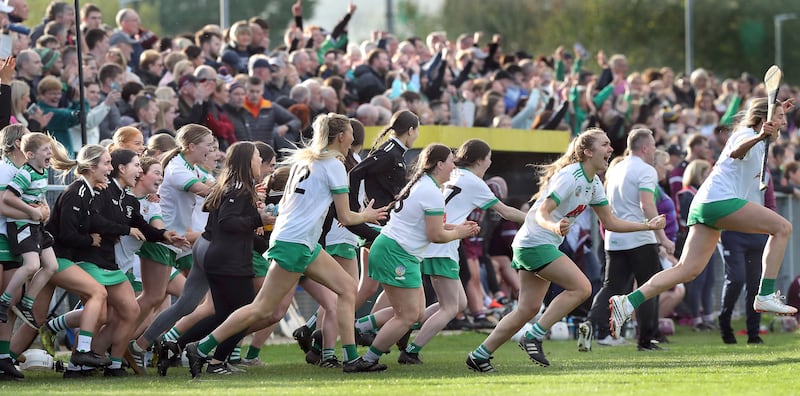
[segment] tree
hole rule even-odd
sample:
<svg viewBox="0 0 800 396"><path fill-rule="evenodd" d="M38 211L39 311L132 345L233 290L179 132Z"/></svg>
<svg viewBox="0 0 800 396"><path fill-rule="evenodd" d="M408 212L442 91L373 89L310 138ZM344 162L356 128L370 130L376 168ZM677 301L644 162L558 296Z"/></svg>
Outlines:
<svg viewBox="0 0 800 396"><path fill-rule="evenodd" d="M503 51L507 53L522 50L535 54L550 55L559 44L571 48L573 43L580 42L593 52L603 48L607 54L622 53L627 55L631 70L641 70L648 67L670 66L677 71L683 71L685 62L684 43L684 0L497 0L490 2L478 0L447 0L443 9L440 23L452 38L464 32L480 31L503 34ZM773 16L783 13L800 13L800 2L788 2L780 0L765 0L754 2L735 0L705 0L694 2L694 40L695 66L709 69L722 78L737 76L744 71L760 76L774 61L774 33ZM783 28L783 48L784 70L800 60L800 45L791 33L800 27L800 19L785 22ZM788 73L786 77L789 82L800 83L800 76ZM587 62L587 68L597 70L593 62Z"/></svg>

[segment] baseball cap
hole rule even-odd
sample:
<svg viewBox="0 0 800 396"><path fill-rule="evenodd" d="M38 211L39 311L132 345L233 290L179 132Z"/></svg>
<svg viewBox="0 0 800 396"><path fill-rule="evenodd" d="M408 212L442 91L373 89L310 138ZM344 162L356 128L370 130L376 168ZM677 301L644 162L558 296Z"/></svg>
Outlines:
<svg viewBox="0 0 800 396"><path fill-rule="evenodd" d="M253 69L258 68L269 68L270 70L274 70L274 68L268 60L263 58L258 58L260 59L257 59L253 62L252 67Z"/></svg>
<svg viewBox="0 0 800 396"><path fill-rule="evenodd" d="M178 87L179 89L190 83L196 83L197 81L196 77L192 74L188 74L181 77L180 78L178 82Z"/></svg>
<svg viewBox="0 0 800 396"><path fill-rule="evenodd" d="M109 41L109 45L112 46L122 43L127 43L125 44L133 45L138 42L123 32L121 31L117 31L110 36Z"/></svg>
<svg viewBox="0 0 800 396"><path fill-rule="evenodd" d="M673 144L668 147L667 151L669 155L672 155L683 156L684 154L683 150L677 145Z"/></svg>

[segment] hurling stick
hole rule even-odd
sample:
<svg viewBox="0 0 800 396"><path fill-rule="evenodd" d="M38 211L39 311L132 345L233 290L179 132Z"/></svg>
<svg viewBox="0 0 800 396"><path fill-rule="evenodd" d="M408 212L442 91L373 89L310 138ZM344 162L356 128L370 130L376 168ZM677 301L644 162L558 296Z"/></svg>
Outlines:
<svg viewBox="0 0 800 396"><path fill-rule="evenodd" d="M778 66L774 65L767 70L764 78L765 86L768 96L768 109L766 121L770 121L773 115L777 96L780 86L782 78L782 71ZM770 139L766 139L765 142L765 149L761 171L760 184L760 190L764 191L767 187L767 180L766 175L769 170L767 165L769 153Z"/></svg>

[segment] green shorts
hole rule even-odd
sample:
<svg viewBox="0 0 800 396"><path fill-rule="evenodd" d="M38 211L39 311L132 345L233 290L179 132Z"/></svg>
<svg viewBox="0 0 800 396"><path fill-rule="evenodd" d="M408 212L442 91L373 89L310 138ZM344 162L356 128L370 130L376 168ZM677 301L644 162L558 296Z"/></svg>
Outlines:
<svg viewBox="0 0 800 396"><path fill-rule="evenodd" d="M190 254L176 259L176 261L174 267L180 270L184 270L184 269L188 270L192 268L193 264L193 256Z"/></svg>
<svg viewBox="0 0 800 396"><path fill-rule="evenodd" d="M58 268L56 273L61 272L74 265L76 264L72 261L68 259L62 258L57 258Z"/></svg>
<svg viewBox="0 0 800 396"><path fill-rule="evenodd" d="M308 246L303 244L281 241L275 241L271 243L267 253L267 260L275 260L280 267L287 271L297 273L304 273L309 265L317 258L322 250L321 245L317 244L313 250L309 250Z"/></svg>
<svg viewBox="0 0 800 396"><path fill-rule="evenodd" d="M142 292L143 290L142 282L136 280L135 275L134 275L132 270L129 271L125 273L125 274L135 293L136 292Z"/></svg>
<svg viewBox="0 0 800 396"><path fill-rule="evenodd" d="M6 235L0 234L0 262L20 262L22 261L20 256L14 255L10 252L9 242Z"/></svg>
<svg viewBox="0 0 800 396"><path fill-rule="evenodd" d="M160 244L152 242L144 242L137 253L140 257L146 259L168 266L176 267L176 261L177 253L174 251Z"/></svg>
<svg viewBox="0 0 800 396"><path fill-rule="evenodd" d="M402 288L418 288L422 286L421 271L421 262L414 256L405 251L396 241L382 234L375 239L370 251L369 260L369 276L380 283L391 286Z"/></svg>
<svg viewBox="0 0 800 396"><path fill-rule="evenodd" d="M739 198L730 199L705 203L693 202L690 208L687 222L687 226L691 226L697 224L702 224L715 229L720 230L716 225L717 221L737 211L746 205L747 201Z"/></svg>
<svg viewBox="0 0 800 396"><path fill-rule="evenodd" d="M87 262L80 262L76 264L91 276L100 284L106 286L111 286L123 283L128 281L128 277L120 270L109 270L103 269L94 264Z"/></svg>
<svg viewBox="0 0 800 396"><path fill-rule="evenodd" d="M254 250L253 253L253 266L255 277L265 277L268 271L269 261L265 257Z"/></svg>
<svg viewBox="0 0 800 396"><path fill-rule="evenodd" d="M356 246L345 243L340 244L335 244L326 246L325 250L332 256L340 257L348 260L356 258Z"/></svg>
<svg viewBox="0 0 800 396"><path fill-rule="evenodd" d="M516 247L512 247L513 253L512 268L531 272L535 272L539 271L560 257L565 255L555 245L540 245L533 247L526 247L522 248Z"/></svg>
<svg viewBox="0 0 800 396"><path fill-rule="evenodd" d="M459 273L460 269L458 262L446 257L436 257L432 258L424 258L421 264L422 266L421 270L423 275L439 276L456 280L460 279Z"/></svg>

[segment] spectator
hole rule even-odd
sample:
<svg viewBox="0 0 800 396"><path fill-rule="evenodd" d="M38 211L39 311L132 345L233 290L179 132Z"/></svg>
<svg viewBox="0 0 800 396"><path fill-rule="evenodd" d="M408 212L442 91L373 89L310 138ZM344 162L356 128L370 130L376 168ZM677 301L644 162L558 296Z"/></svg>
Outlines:
<svg viewBox="0 0 800 396"><path fill-rule="evenodd" d="M232 123L234 128L234 133L237 141L248 141L253 140L250 129L248 110L243 107L246 95L246 90L245 85L235 81L228 86L229 96L228 103L223 106L225 113Z"/></svg>
<svg viewBox="0 0 800 396"><path fill-rule="evenodd" d="M59 108L58 106L62 96L62 83L56 77L48 76L42 79L38 86L38 105L45 114L53 112L53 116L46 128L56 140L63 144L67 151L73 155L75 152L75 148L80 146L77 142L73 143L72 139L69 132L69 128L79 123L78 112L82 103L78 100L73 100L68 108Z"/></svg>
<svg viewBox="0 0 800 396"><path fill-rule="evenodd" d="M263 82L256 77L250 77L245 84L246 94L243 106L247 111L252 140L266 143L278 150L285 148L294 148L299 141L300 121L286 109L279 105L263 98Z"/></svg>
<svg viewBox="0 0 800 396"><path fill-rule="evenodd" d="M52 117L52 113L46 114L38 107L30 108L31 101L30 92L30 88L26 83L19 80L13 80L10 82L11 98L11 123L17 123L21 124L30 130L35 132L42 131L43 126L47 125Z"/></svg>
<svg viewBox="0 0 800 396"><path fill-rule="evenodd" d="M272 73L278 68L270 63L269 58L265 55L253 55L248 62L248 73L250 77L255 77L264 82L263 92L264 90L263 98L269 100L274 100L278 98L277 92L272 92L269 85L272 80Z"/></svg>
<svg viewBox="0 0 800 396"><path fill-rule="evenodd" d="M36 26L32 31L30 37L32 42L36 42L39 38L45 34L45 28L46 24L52 21L58 22L70 27L74 26L75 16L75 10L72 4L59 1L52 1L48 6L45 12L46 16L40 25Z"/></svg>
<svg viewBox="0 0 800 396"><path fill-rule="evenodd" d="M225 150L231 145L236 142L236 138L233 124L223 110L224 106L229 100L229 92L223 81L218 79L215 83L215 87L212 95L206 120L206 124L216 138L218 139L220 150Z"/></svg>
<svg viewBox="0 0 800 396"><path fill-rule="evenodd" d="M17 58L17 78L27 84L30 88L32 102L37 102L37 95L33 93L38 93L37 86L43 72L43 64L41 58L37 52L31 49L22 51L21 51Z"/></svg>
<svg viewBox="0 0 800 396"><path fill-rule="evenodd" d="M210 66L218 70L221 64L215 60L220 56L220 52L222 44L222 37L217 32L206 30L199 30L195 36L195 43L201 50L201 59L203 60L203 64Z"/></svg>
<svg viewBox="0 0 800 396"><path fill-rule="evenodd" d="M162 61L161 54L155 50L144 50L140 57L139 66L135 73L141 78L142 83L146 86L149 85L154 87L158 86L161 80L164 69L164 65Z"/></svg>
<svg viewBox="0 0 800 396"><path fill-rule="evenodd" d="M175 133L174 121L178 114L177 104L167 100L162 100L157 97L156 101L158 108L158 113L156 118L155 127L154 127L156 131L165 130L173 134Z"/></svg>
<svg viewBox="0 0 800 396"><path fill-rule="evenodd" d="M374 49L367 57L367 64L358 66L354 72L354 88L357 93L359 102L364 103L368 103L372 97L382 94L386 91L385 76L389 69L389 59L388 54L385 50L379 49Z"/></svg>
<svg viewBox="0 0 800 396"><path fill-rule="evenodd" d="M91 3L87 3L80 9L81 26L80 28L82 33L86 34L88 31L96 29L101 29L102 25L102 10L97 6Z"/></svg>
<svg viewBox="0 0 800 396"><path fill-rule="evenodd" d="M187 58L185 54L181 52L169 52L164 58L164 64L165 72L158 84L159 87L169 86L170 84L174 85L175 80L175 76L174 72L176 66L180 61L187 60Z"/></svg>
<svg viewBox="0 0 800 396"><path fill-rule="evenodd" d="M358 107L356 114L356 118L365 126L375 126L379 125L378 120L379 115L376 107L369 104L363 104Z"/></svg>
<svg viewBox="0 0 800 396"><path fill-rule="evenodd" d="M108 34L103 29L91 29L85 32L84 38L89 55L90 54L97 60L104 61L107 52L110 47Z"/></svg>
<svg viewBox="0 0 800 396"><path fill-rule="evenodd" d="M678 203L677 196L677 192L683 188L683 175L686 168L691 161L698 159L712 161L708 138L700 134L694 134L689 137L687 141L687 153L685 159L676 166L674 168L670 174L670 191L674 202Z"/></svg>
<svg viewBox="0 0 800 396"><path fill-rule="evenodd" d="M236 56L238 60L235 64L235 70L240 73L246 73L248 70L248 62L250 55L248 48L252 41L252 31L249 25L246 21L240 21L235 23L230 29L230 42L223 50L222 56L223 58L223 63L227 63L234 59L232 55ZM228 60L225 59L226 54L233 54L229 56Z"/></svg>

